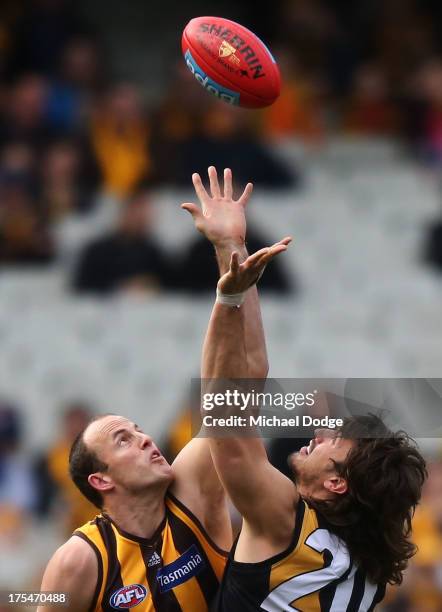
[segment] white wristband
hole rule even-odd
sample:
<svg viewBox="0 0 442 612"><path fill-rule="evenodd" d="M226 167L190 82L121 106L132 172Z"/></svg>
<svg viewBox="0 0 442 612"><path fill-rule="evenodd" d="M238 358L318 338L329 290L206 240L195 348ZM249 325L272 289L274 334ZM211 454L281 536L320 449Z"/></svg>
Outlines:
<svg viewBox="0 0 442 612"><path fill-rule="evenodd" d="M239 307L244 303L245 297L246 292L235 294L223 294L217 287L216 296L216 302L222 304L233 307Z"/></svg>

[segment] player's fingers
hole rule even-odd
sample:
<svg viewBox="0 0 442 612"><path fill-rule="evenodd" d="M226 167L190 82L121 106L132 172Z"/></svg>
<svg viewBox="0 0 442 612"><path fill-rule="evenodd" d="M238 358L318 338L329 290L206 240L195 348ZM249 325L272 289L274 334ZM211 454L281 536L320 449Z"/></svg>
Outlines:
<svg viewBox="0 0 442 612"><path fill-rule="evenodd" d="M201 218L202 214L201 210L196 204L192 203L185 203L181 204L181 209L188 211L192 216L195 221Z"/></svg>
<svg viewBox="0 0 442 612"><path fill-rule="evenodd" d="M287 237L277 242L267 248L267 254L271 257L275 254L277 254L282 251L286 250L292 239L291 237ZM278 248L280 247L284 247L282 249Z"/></svg>
<svg viewBox="0 0 442 612"><path fill-rule="evenodd" d="M288 246L280 244L269 248L266 253L264 253L253 263L251 265L248 271L253 277L251 284L251 286L255 284L259 281L263 274L267 265L271 259L280 253L286 250Z"/></svg>
<svg viewBox="0 0 442 612"><path fill-rule="evenodd" d="M265 253L253 254L258 256L253 258L251 263L249 259L241 266L242 271L246 273L249 279L249 286L252 286L258 282L262 275L264 271L267 264L267 252L263 252Z"/></svg>
<svg viewBox="0 0 442 612"><path fill-rule="evenodd" d="M291 237L287 237L275 243L268 248L271 250L280 246L284 246L286 249L292 240L292 238Z"/></svg>
<svg viewBox="0 0 442 612"><path fill-rule="evenodd" d="M267 253L270 247L265 247L257 251L251 255L247 258L247 261L252 262L259 259L261 256Z"/></svg>
<svg viewBox="0 0 442 612"><path fill-rule="evenodd" d="M239 256L237 252L233 252L231 256L230 265L230 270L233 274L237 274L239 270L240 265L239 264Z"/></svg>
<svg viewBox="0 0 442 612"><path fill-rule="evenodd" d="M287 245L281 244L277 244L270 248L269 249L268 253L267 253L260 259L259 263L262 264L267 265L268 262L276 256L281 253L287 250Z"/></svg>
<svg viewBox="0 0 442 612"><path fill-rule="evenodd" d="M210 197L209 196L203 184L200 176L197 172L192 175L192 180L195 190L196 193L202 205L204 205L204 201L208 199Z"/></svg>
<svg viewBox="0 0 442 612"><path fill-rule="evenodd" d="M262 273L265 267L271 259L280 253L286 250L288 246L281 244L277 244L270 247L268 247L259 251L247 259L244 265L249 271L260 272Z"/></svg>
<svg viewBox="0 0 442 612"><path fill-rule="evenodd" d="M253 185L252 183L248 183L245 188L242 195L241 196L238 201L241 205L245 207L250 197L253 190Z"/></svg>
<svg viewBox="0 0 442 612"><path fill-rule="evenodd" d="M214 166L210 166L208 169L208 173L209 177L211 193L213 198L221 198L220 188L219 185L216 168Z"/></svg>
<svg viewBox="0 0 442 612"><path fill-rule="evenodd" d="M232 183L232 172L230 168L225 168L224 171L224 198L229 200L232 199L233 192Z"/></svg>
<svg viewBox="0 0 442 612"><path fill-rule="evenodd" d="M249 268L254 267L259 264L260 260L264 257L265 257L269 249L269 247L264 247L266 248L261 249L250 256L247 259L243 264L244 268L248 269Z"/></svg>
<svg viewBox="0 0 442 612"><path fill-rule="evenodd" d="M264 256L267 261L280 252L285 251L288 245L291 241L291 237L287 237L269 247L264 247L248 257L245 263L249 266L254 265L261 262L261 261Z"/></svg>

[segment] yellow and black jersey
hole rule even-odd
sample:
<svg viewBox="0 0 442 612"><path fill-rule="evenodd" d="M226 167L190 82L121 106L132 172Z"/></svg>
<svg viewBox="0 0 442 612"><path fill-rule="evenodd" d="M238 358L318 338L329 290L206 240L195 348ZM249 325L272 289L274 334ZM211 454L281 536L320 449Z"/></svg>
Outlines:
<svg viewBox="0 0 442 612"><path fill-rule="evenodd" d="M148 539L133 536L119 529L108 516L103 513L74 532L90 544L96 554L98 562L98 580L90 612L113 612L134 607L140 612L206 612L217 593L228 555L213 543L196 517L174 497L168 495L165 500L166 510L165 517L153 536Z"/></svg>
<svg viewBox="0 0 442 612"><path fill-rule="evenodd" d="M242 563L234 560L235 545L230 555L223 579L221 588L213 609L217 612L254 612L264 610L268 612L371 612L384 595L385 587L370 583L360 568L353 564L347 548L343 541L330 531L321 517L302 500L298 506L294 534L290 546L283 552L265 561L254 563Z"/></svg>

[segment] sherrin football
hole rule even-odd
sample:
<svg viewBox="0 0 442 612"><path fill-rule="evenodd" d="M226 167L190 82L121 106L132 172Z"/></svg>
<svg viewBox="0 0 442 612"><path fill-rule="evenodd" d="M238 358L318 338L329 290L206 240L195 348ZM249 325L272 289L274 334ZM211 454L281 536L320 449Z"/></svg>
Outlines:
<svg viewBox="0 0 442 612"><path fill-rule="evenodd" d="M272 104L280 94L280 73L274 58L264 43L248 29L235 22L219 17L199 17L191 20L184 29L182 37L182 51L187 65L197 81L209 92L229 104L250 108L261 108Z"/></svg>

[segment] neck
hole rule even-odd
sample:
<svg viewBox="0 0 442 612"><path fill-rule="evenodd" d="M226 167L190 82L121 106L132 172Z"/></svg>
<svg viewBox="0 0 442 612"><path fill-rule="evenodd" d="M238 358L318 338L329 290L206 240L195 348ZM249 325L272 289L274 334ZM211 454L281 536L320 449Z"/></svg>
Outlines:
<svg viewBox="0 0 442 612"><path fill-rule="evenodd" d="M113 499L106 500L106 504L103 510L115 523L119 528L134 536L145 538L149 538L153 535L163 519L165 514L165 489L146 492L143 496L138 495L136 496L126 495Z"/></svg>

